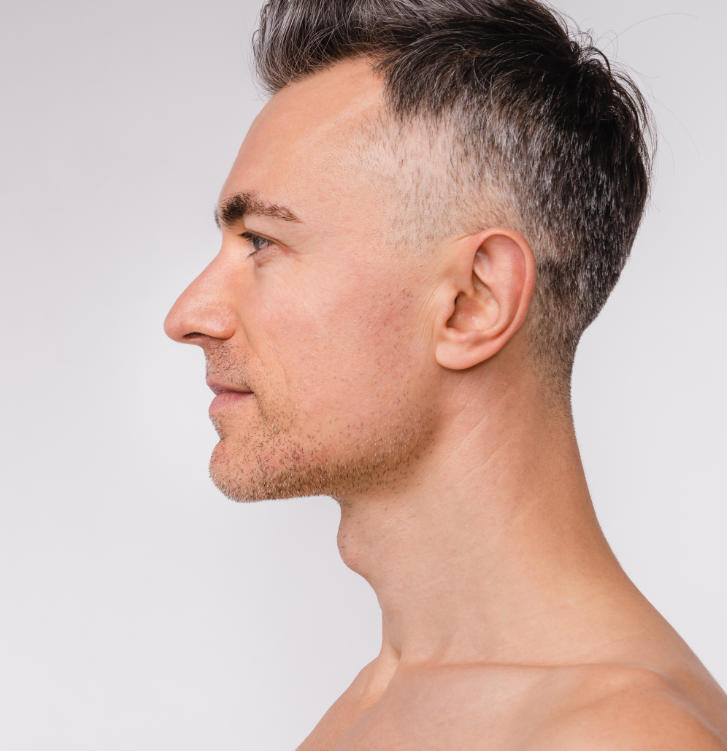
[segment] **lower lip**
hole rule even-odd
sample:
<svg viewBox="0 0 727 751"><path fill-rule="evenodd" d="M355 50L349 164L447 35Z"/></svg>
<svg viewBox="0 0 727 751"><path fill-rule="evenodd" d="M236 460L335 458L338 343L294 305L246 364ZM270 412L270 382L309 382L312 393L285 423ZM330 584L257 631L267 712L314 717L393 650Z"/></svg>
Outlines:
<svg viewBox="0 0 727 751"><path fill-rule="evenodd" d="M253 392L244 392L226 391L215 396L210 405L210 412L215 411L236 405L248 399L253 396Z"/></svg>

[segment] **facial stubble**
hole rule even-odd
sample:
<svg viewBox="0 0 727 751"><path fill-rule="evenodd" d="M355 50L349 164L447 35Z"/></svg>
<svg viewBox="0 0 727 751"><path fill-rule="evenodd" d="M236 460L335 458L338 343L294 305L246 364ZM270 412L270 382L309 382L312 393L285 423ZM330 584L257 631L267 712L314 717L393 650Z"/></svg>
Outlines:
<svg viewBox="0 0 727 751"><path fill-rule="evenodd" d="M408 480L433 444L436 431L434 410L432 404L416 399L405 386L382 410L374 423L353 419L343 426L323 419L317 434L301 428L305 422L295 412L266 409L263 399L244 407L255 410L256 417L238 421L232 416L211 419L220 438L212 454L209 467L211 480L225 496L236 501L253 501L322 495L331 496L341 502L387 488L393 490Z"/></svg>

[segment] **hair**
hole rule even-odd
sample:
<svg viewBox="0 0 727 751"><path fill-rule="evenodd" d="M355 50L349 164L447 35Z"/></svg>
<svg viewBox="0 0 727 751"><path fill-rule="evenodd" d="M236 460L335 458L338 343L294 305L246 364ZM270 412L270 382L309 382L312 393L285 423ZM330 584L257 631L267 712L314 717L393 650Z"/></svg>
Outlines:
<svg viewBox="0 0 727 751"><path fill-rule="evenodd" d="M575 352L582 333L600 311L618 279L632 247L648 195L655 134L648 105L630 76L614 69L586 32L571 33L564 17L537 0L270 0L261 8L259 26L253 35L254 67L267 92L272 95L289 84L345 59L365 57L382 76L385 120L389 132L407 133L416 127L429 134L431 148L438 142L447 180L430 180L413 198L404 191L402 199L412 202L431 235L442 235L449 229L474 231L506 222L529 240L536 262L536 285L525 325L528 347L538 371L555 394L570 402L570 383ZM419 177L427 170L415 164Z"/></svg>

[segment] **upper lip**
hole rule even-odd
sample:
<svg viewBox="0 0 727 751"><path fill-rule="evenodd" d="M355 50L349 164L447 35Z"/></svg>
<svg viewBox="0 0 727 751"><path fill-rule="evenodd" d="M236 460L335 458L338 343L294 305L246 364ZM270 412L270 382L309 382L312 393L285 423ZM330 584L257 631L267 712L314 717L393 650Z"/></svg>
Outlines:
<svg viewBox="0 0 727 751"><path fill-rule="evenodd" d="M222 383L211 379L207 379L207 384L213 392L217 395L221 393L227 392L250 393L252 392L248 389L240 389L228 384Z"/></svg>

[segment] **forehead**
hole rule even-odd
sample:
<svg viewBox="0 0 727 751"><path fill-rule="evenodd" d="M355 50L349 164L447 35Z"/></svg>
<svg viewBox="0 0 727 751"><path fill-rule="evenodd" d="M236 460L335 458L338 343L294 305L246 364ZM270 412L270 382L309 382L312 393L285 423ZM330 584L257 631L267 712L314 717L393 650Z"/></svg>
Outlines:
<svg viewBox="0 0 727 751"><path fill-rule="evenodd" d="M220 201L236 192L252 190L270 200L292 206L303 221L330 215L335 207L335 215L343 219L346 211L358 204L360 214L361 201L376 200L371 190L371 181L376 179L376 169L366 157L364 143L369 140L361 137L380 116L383 104L381 79L371 71L371 63L363 58L340 62L283 88L269 100L252 123L220 194Z"/></svg>

